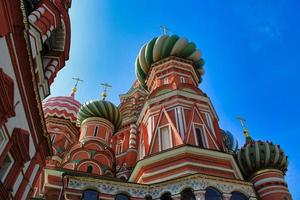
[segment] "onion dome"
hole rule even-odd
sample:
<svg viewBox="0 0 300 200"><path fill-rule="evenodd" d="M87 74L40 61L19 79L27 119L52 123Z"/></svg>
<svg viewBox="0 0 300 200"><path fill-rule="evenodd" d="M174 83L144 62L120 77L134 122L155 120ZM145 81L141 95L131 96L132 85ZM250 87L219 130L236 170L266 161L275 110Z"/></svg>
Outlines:
<svg viewBox="0 0 300 200"><path fill-rule="evenodd" d="M49 98L43 101L43 109L45 118L50 117L48 116L61 118L69 120L73 123L76 123L77 117L77 113L81 105L77 100L75 100L74 96L70 95L72 96L61 96Z"/></svg>
<svg viewBox="0 0 300 200"><path fill-rule="evenodd" d="M204 73L203 64L204 66L204 61L201 57L201 52L196 49L196 45L192 42L190 42L185 38L174 35L170 36L166 35L161 35L163 36L156 37L151 40L142 47L137 57L135 64L135 70L137 78L141 84L145 89L147 88L145 83L148 73L152 64L170 56L175 56L180 58L187 59L193 61L194 68L199 77L199 82L201 82L201 77Z"/></svg>
<svg viewBox="0 0 300 200"><path fill-rule="evenodd" d="M251 138L247 131L246 138L246 143L237 153L237 158L238 164L242 172L246 177L250 177L253 173L263 169L276 169L281 170L284 174L287 170L288 163L287 158L284 152L279 145L274 144L271 142L259 141L255 141Z"/></svg>
<svg viewBox="0 0 300 200"><path fill-rule="evenodd" d="M116 131L120 128L122 121L122 117L117 107L112 103L108 101L102 100L94 100L87 102L81 106L77 116L77 122L80 126L85 119L92 117L98 117L103 118L111 122L114 126Z"/></svg>
<svg viewBox="0 0 300 200"><path fill-rule="evenodd" d="M231 132L223 130L221 130L223 141L226 147L229 151L230 152L235 153L238 149L238 143L236 138L234 138Z"/></svg>

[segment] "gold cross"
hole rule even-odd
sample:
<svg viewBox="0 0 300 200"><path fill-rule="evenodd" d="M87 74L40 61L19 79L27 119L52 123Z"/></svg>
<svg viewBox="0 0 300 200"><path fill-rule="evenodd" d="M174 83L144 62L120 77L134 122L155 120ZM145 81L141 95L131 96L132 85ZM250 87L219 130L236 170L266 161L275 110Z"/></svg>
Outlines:
<svg viewBox="0 0 300 200"><path fill-rule="evenodd" d="M243 129L247 128L246 127L245 124L246 120L240 116L237 116L236 119L239 120L240 123Z"/></svg>
<svg viewBox="0 0 300 200"><path fill-rule="evenodd" d="M108 84L110 83L100 83L100 85L104 87L104 89L102 93L102 94L103 99L104 101L107 96L107 89L112 87L112 86Z"/></svg>
<svg viewBox="0 0 300 200"><path fill-rule="evenodd" d="M74 78L71 78L76 81L75 86L74 84L74 88L76 88L79 82L83 82L83 80L82 80L78 77Z"/></svg>
<svg viewBox="0 0 300 200"><path fill-rule="evenodd" d="M239 120L243 129L243 131L246 137L249 137L249 133L248 129L247 129L245 124L246 120L242 117L241 116L237 116L236 119Z"/></svg>
<svg viewBox="0 0 300 200"><path fill-rule="evenodd" d="M76 81L76 82L73 88L72 87L72 91L71 96L74 97L76 92L77 92L77 86L79 82L83 82L83 80L82 80L78 77L76 78L71 78Z"/></svg>
<svg viewBox="0 0 300 200"><path fill-rule="evenodd" d="M169 33L167 32L171 30L167 27L163 25L160 26L160 27L164 35L167 35Z"/></svg>

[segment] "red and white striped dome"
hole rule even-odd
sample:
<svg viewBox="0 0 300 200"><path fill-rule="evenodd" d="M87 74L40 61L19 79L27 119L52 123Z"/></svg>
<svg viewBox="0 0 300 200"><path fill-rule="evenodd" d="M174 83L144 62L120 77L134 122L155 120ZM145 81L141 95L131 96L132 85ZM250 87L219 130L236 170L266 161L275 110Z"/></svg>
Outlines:
<svg viewBox="0 0 300 200"><path fill-rule="evenodd" d="M76 123L77 117L77 113L81 105L77 100L75 100L74 96L70 95L72 96L62 96L54 97L47 99L43 101L43 109L45 118L50 117L48 116L54 117L63 118L71 121L72 123Z"/></svg>

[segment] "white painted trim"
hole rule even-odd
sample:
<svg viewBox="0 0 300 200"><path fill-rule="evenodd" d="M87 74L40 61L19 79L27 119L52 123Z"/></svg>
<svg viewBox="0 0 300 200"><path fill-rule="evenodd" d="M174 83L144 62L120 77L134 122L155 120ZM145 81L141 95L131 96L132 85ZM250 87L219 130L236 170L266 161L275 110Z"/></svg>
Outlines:
<svg viewBox="0 0 300 200"><path fill-rule="evenodd" d="M186 146L182 146L182 147L163 152L155 156L149 157L142 160L138 161L130 177L129 181L134 181L140 170L143 166L146 166L152 164L152 163L162 161L169 157L174 157L174 156L189 152L190 153L195 154L199 156L203 155L206 156L210 156L214 158L231 161L230 162L231 164L234 169L234 174L237 179L242 180L243 180L243 177L232 155L223 152L215 151L207 149L203 149L196 147Z"/></svg>
<svg viewBox="0 0 300 200"><path fill-rule="evenodd" d="M274 177L272 178L267 178L260 180L255 183L254 184L255 187L257 187L265 183L272 182L278 182L287 183L281 178Z"/></svg>
<svg viewBox="0 0 300 200"><path fill-rule="evenodd" d="M145 178L156 175L172 170L188 165L196 166L197 167L202 167L210 169L214 169L222 171L231 172L233 173L235 171L231 169L227 169L222 167L217 167L212 165L208 165L204 164L191 162L187 161L188 162L184 162L177 165L173 165L169 167L167 167L161 170L149 173L145 173L145 175L143 175L143 178Z"/></svg>
<svg viewBox="0 0 300 200"><path fill-rule="evenodd" d="M261 195L260 197L263 198L263 197L273 193L282 193L291 194L286 190L274 190L267 192Z"/></svg>

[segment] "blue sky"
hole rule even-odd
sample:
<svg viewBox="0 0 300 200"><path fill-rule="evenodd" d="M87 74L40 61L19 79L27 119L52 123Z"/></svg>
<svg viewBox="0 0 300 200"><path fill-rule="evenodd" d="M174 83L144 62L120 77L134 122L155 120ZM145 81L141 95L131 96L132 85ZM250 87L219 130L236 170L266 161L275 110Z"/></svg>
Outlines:
<svg viewBox="0 0 300 200"><path fill-rule="evenodd" d="M240 144L244 144L244 140L241 128L234 116L241 115L247 119L247 123L251 136L256 139L269 140L281 145L289 157L289 168L286 178L294 199L300 199L300 191L296 185L300 177L300 157L296 149L299 140L300 92L299 76L300 70L300 28L299 24L300 14L300 2L295 1L277 0L242 1L236 0L229 1L209 0L203 1L197 0L173 1L109 0L72 1L72 7L70 11L72 35L70 58L65 68L61 70L51 88L52 96L65 95L69 94L73 85L72 77L78 76L85 81L79 85L76 98L82 103L92 99L99 98L102 90L100 86L100 82L108 82L114 87L109 90L108 99L116 104L120 104L118 94L126 93L135 79L134 68L134 62L141 46L152 38L161 34L160 25L166 25L171 29L171 33L186 37L195 42L201 51L206 62L205 67L206 73L199 87L209 95L219 116L221 127L231 131L238 139Z"/></svg>

